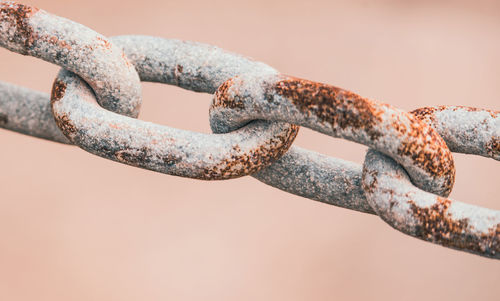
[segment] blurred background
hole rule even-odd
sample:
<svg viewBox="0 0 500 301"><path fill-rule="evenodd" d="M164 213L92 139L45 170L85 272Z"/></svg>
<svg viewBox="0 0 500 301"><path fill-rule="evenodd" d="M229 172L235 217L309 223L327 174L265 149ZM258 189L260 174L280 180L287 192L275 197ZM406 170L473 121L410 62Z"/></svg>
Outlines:
<svg viewBox="0 0 500 301"><path fill-rule="evenodd" d="M499 300L500 262L448 249L412 238L395 231L378 217L338 208L292 195L267 186L250 177L220 182L206 182L169 176L123 165L93 156L76 147L60 145L0 129L0 300L368 300ZM407 110L430 105L464 105L500 110L500 6L498 1L244 1L61 1L42 0L24 2L83 24L105 35L140 34L204 42L263 61L287 74L335 85ZM143 83L144 99L140 119L185 129L209 133L208 112L211 96L164 85ZM457 179L452 198L498 210L500 163L483 158L456 154ZM48 93L59 67L0 49L0 79ZM324 136L303 128L296 141L297 145L362 164L366 147Z"/></svg>

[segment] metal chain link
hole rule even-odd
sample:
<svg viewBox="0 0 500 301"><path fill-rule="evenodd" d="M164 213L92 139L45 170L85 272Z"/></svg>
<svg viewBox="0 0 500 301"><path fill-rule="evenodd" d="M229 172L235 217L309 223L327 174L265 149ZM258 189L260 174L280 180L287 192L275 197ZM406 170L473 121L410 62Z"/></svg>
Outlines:
<svg viewBox="0 0 500 301"><path fill-rule="evenodd" d="M500 160L500 112L461 107L429 107L407 113L391 106L361 97L351 92L332 86L284 75L267 65L215 47L198 43L143 36L122 36L109 39L81 25L30 6L11 2L0 2L0 45L15 52L40 58L63 67L53 85L51 96L0 81L0 127L33 136L64 143L74 144L96 155L126 164L174 175L209 180L218 180L250 175L265 183L291 193L337 206L378 215L393 227L412 236L445 246L493 258L500 259L500 212L446 199L454 184L455 168L451 151L474 154ZM210 135L181 130L134 119L138 114L141 101L140 80L159 82L214 95L210 111L210 124L215 134ZM347 139L370 147L363 166L292 146L299 126L305 126L328 135Z"/></svg>
<svg viewBox="0 0 500 301"><path fill-rule="evenodd" d="M290 146L298 131L298 126L281 122L277 123L255 121L231 133L220 135L196 133L153 124L113 113L102 108L96 103L92 92L78 76L63 70L54 82L51 99L52 111L57 124L67 138L73 143L94 154L123 163L169 174L208 180L227 179L250 174L263 168L282 155ZM275 70L267 66L227 52L215 47L193 43L149 37L133 36L111 39L126 50L141 79L179 85L191 90L213 92L223 81L240 72L255 74L275 73Z"/></svg>
<svg viewBox="0 0 500 301"><path fill-rule="evenodd" d="M334 137L339 137L363 144L390 156L403 165L416 185L426 190L446 196L451 192L455 176L455 170L452 155L442 138L430 126L411 115L392 106L363 98L349 91L328 85L282 75L274 74L256 79L245 75L230 79L221 86L216 93L210 111L210 118L212 130L217 133L233 131L251 120L264 120L285 121L304 126Z"/></svg>

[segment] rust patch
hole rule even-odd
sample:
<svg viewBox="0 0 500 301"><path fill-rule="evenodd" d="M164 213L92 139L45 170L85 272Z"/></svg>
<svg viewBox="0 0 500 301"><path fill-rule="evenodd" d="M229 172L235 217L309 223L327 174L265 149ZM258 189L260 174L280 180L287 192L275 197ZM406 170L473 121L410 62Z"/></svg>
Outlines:
<svg viewBox="0 0 500 301"><path fill-rule="evenodd" d="M65 41L58 38L54 36L48 38L48 42L59 47L59 48L63 48L68 50L72 50L72 48L70 44L69 44Z"/></svg>
<svg viewBox="0 0 500 301"><path fill-rule="evenodd" d="M102 44L99 46L101 46L105 49L110 50L111 48L111 43L107 40L99 36L98 36L95 38L99 41L98 44Z"/></svg>
<svg viewBox="0 0 500 301"><path fill-rule="evenodd" d="M497 118L500 113L499 111L495 111L486 109L480 109L472 107L462 106L436 106L432 107L425 107L414 110L409 112L421 120L426 121L430 121L434 125L436 122L435 113L447 110L457 111L458 110L464 110L468 112L474 112L481 111L488 112L492 118Z"/></svg>
<svg viewBox="0 0 500 301"><path fill-rule="evenodd" d="M58 115L60 114L54 114L54 118L58 127L59 127L65 136L67 136L70 140L73 135L77 133L77 129L73 123L69 119L68 115L64 114Z"/></svg>
<svg viewBox="0 0 500 301"><path fill-rule="evenodd" d="M180 84L180 77L184 69L185 68L181 65L177 64L174 69L173 71L173 75L175 80L175 84L179 86Z"/></svg>
<svg viewBox="0 0 500 301"><path fill-rule="evenodd" d="M424 107L409 112L420 120L425 122L432 126L434 126L436 123L435 113L438 111L442 111L445 107Z"/></svg>
<svg viewBox="0 0 500 301"><path fill-rule="evenodd" d="M444 198L438 197L438 202L432 206L423 208L416 205L414 201L409 201L411 212L418 222L416 228L415 235L425 240L438 243L444 246L463 250L467 250L478 253L483 253L492 256L500 253L500 224L490 228L488 232L475 235L466 234L474 231L467 218L455 220L448 210L451 204L450 200Z"/></svg>
<svg viewBox="0 0 500 301"><path fill-rule="evenodd" d="M67 138L71 139L72 136L77 133L77 129L73 123L70 120L67 114L59 114L54 111L53 105L58 101L63 98L67 87L66 83L60 80L56 79L53 84L50 101L52 106L52 112L56 123L59 128Z"/></svg>
<svg viewBox="0 0 500 301"><path fill-rule="evenodd" d="M247 153L232 155L230 159L223 160L220 164L209 169L205 169L202 174L201 174L195 178L206 180L214 180L229 179L239 177L246 175L252 174L266 167L286 153L292 144L298 132L299 127L292 124L287 132L271 139L270 143L250 151ZM242 152L238 145L233 147L233 151L237 153Z"/></svg>
<svg viewBox="0 0 500 301"><path fill-rule="evenodd" d="M119 161L133 166L143 166L149 164L153 164L158 162L158 160L162 161L165 165L170 166L174 165L182 160L182 158L174 155L169 154L161 157L154 153L149 147L143 147L139 149L127 149L116 151L113 156Z"/></svg>
<svg viewBox="0 0 500 301"><path fill-rule="evenodd" d="M451 191L455 177L455 172L454 161L452 155L443 139L438 135L436 131L412 115L409 115L410 123L409 129L398 121L393 121L393 127L402 134L405 134L408 138L402 141L397 151L400 156L410 157L414 164L436 177L444 177L446 180L445 187L447 188L447 192Z"/></svg>
<svg viewBox="0 0 500 301"><path fill-rule="evenodd" d="M67 87L66 83L60 80L56 79L53 84L51 92L51 102L52 104L58 101L63 98Z"/></svg>
<svg viewBox="0 0 500 301"><path fill-rule="evenodd" d="M490 111L488 110L484 110L473 107L457 106L455 106L453 110L455 111L459 109L461 109L465 110L469 112L484 111Z"/></svg>
<svg viewBox="0 0 500 301"><path fill-rule="evenodd" d="M362 181L363 185L363 190L369 193L374 193L376 188L377 188L378 182L378 173L376 170L372 170L366 173L371 176L371 180L370 183L366 184L364 182L366 181ZM392 209L392 206L391 207Z"/></svg>
<svg viewBox="0 0 500 301"><path fill-rule="evenodd" d="M244 109L245 107L243 102L237 95L237 91L230 93L230 89L234 84L234 78L231 78L222 84L217 90L215 94L215 100L212 107L220 107L234 109Z"/></svg>
<svg viewBox="0 0 500 301"><path fill-rule="evenodd" d="M2 113L0 113L0 126L3 126L7 124L8 122L8 116L6 114Z"/></svg>
<svg viewBox="0 0 500 301"><path fill-rule="evenodd" d="M473 107L461 106L453 106L453 111L462 110L464 110L470 112L484 111L489 113L491 117L496 118L500 112L487 109L481 109ZM441 110L449 109L451 108L446 106L442 106L438 108L442 108Z"/></svg>
<svg viewBox="0 0 500 301"><path fill-rule="evenodd" d="M381 116L385 112L384 108L389 106L363 98L354 93L332 86L292 77L287 77L276 83L267 97L268 101L274 101L275 94L288 98L303 114L314 114L320 120L331 125L333 129L344 129L349 128L363 131L374 141L384 134L378 129L383 120ZM451 191L455 174L453 159L445 143L435 131L412 115L408 114L409 126L396 119L392 124L393 128L406 138L401 144L398 150L399 156L411 158L414 164L436 177L446 177L446 186L447 192Z"/></svg>
<svg viewBox="0 0 500 301"><path fill-rule="evenodd" d="M277 82L267 96L268 101L274 101L274 95L278 95L283 96L288 99L303 113L316 115L317 118L323 122L328 123L334 128L338 128L342 129L351 128L364 130L373 141L378 139L383 134L375 127L382 122L381 116L383 112L374 102L349 91L333 86L293 77L288 77Z"/></svg>
<svg viewBox="0 0 500 301"><path fill-rule="evenodd" d="M500 156L500 137L493 137L491 141L486 145L487 152L491 157L495 157Z"/></svg>
<svg viewBox="0 0 500 301"><path fill-rule="evenodd" d="M35 40L35 37L33 32L33 28L28 24L29 18L39 11L39 9L35 7L25 5L13 2L2 2L0 5L0 20L3 22L7 22L15 26L16 30L15 34L8 40L17 44L21 43L23 46L23 54L27 54L28 51L32 46Z"/></svg>

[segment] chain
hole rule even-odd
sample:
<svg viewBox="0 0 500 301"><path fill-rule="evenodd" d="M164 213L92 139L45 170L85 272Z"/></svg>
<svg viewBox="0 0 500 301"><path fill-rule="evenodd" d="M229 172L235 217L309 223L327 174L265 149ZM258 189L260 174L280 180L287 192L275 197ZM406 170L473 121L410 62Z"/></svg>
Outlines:
<svg viewBox="0 0 500 301"><path fill-rule="evenodd" d="M408 113L386 104L364 98L354 93L332 86L281 74L266 64L205 44L145 36L123 36L107 38L82 25L29 6L12 2L0 2L0 45L14 52L39 58L62 67L53 85L51 96L0 81L0 127L21 133L58 142L76 145L93 154L122 163L168 174L206 180L220 180L250 175L267 184L291 193L337 206L377 215L394 228L408 235L448 247L500 260L500 212L447 199L454 183L455 169L451 151L478 155L500 160L500 112L466 107L427 107ZM140 111L141 91L140 81L159 82L214 95L209 116L213 134L203 134L158 125L135 119ZM363 166L292 146L301 125L331 136L344 138L370 147Z"/></svg>

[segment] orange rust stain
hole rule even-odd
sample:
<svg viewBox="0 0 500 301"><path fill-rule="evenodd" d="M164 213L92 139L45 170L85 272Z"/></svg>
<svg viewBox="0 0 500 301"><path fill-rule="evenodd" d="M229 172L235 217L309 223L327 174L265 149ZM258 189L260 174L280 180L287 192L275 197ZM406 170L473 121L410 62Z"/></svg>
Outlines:
<svg viewBox="0 0 500 301"><path fill-rule="evenodd" d="M54 114L54 118L58 127L59 127L65 136L71 139L71 136L77 133L77 129L66 114Z"/></svg>
<svg viewBox="0 0 500 301"><path fill-rule="evenodd" d="M444 107L426 107L420 108L410 112L412 114L420 120L421 120L428 123L429 125L434 126L436 121L435 115L434 114L438 111L442 111L442 110L447 107L442 106Z"/></svg>
<svg viewBox="0 0 500 301"><path fill-rule="evenodd" d="M313 114L323 122L331 124L333 128L351 128L364 130L373 141L377 139L383 134L376 129L376 125L382 122L381 116L384 112L374 102L349 91L333 86L293 77L288 77L277 82L272 89L277 94L283 96L291 101L302 113ZM273 93L267 97L269 101L273 101Z"/></svg>
<svg viewBox="0 0 500 301"><path fill-rule="evenodd" d="M444 177L446 180L445 187L447 188L447 192L451 191L455 177L455 169L452 155L443 139L438 135L436 131L412 115L409 115L410 123L410 127L402 129L400 124L396 122L393 123L394 128L400 132L405 132L409 139L403 140L397 151L399 155L411 158L414 164L431 174L438 177Z"/></svg>
<svg viewBox="0 0 500 301"><path fill-rule="evenodd" d="M11 2L2 2L0 5L0 20L15 24L16 28L16 32L15 37L12 38L13 41L19 40L20 37L23 43L24 49L25 55L30 47L34 44L35 38L32 27L28 23L29 19L40 10L38 8L22 4Z"/></svg>
<svg viewBox="0 0 500 301"><path fill-rule="evenodd" d="M374 142L383 134L377 129L382 122L383 108L387 106L364 98L354 93L332 86L292 77L286 77L275 84L268 100L273 102L273 92L288 99L303 113L316 115L321 121L332 125L333 129L338 128L342 129L349 128L363 130ZM455 170L452 156L445 143L434 130L411 115L407 115L410 120L409 127L400 122L396 121L392 124L395 130L408 138L402 142L398 150L398 155L411 158L413 163L436 177L445 177L447 190L450 191L454 182Z"/></svg>
<svg viewBox="0 0 500 301"><path fill-rule="evenodd" d="M496 118L500 112L487 109L481 109L473 107L461 106L455 106L453 107L453 111L455 111L459 110L459 109L468 111L469 112L473 112L482 111L487 112L492 116L490 117ZM450 107L445 106L440 106L441 110L444 110Z"/></svg>
<svg viewBox="0 0 500 301"><path fill-rule="evenodd" d="M492 118L497 118L500 113L499 111L490 110L464 106L436 106L434 107L425 107L417 109L411 112L415 116L422 120L430 120L434 125L436 121L435 117L435 113L447 110L457 111L458 110L464 110L468 112L476 112L481 111L488 112Z"/></svg>
<svg viewBox="0 0 500 301"><path fill-rule="evenodd" d="M500 253L500 224L498 224L488 230L488 232L475 236L463 234L467 231L470 232L474 229L469 223L468 218L459 219L455 219L448 211L451 204L450 200L439 197L437 203L429 207L420 207L416 205L414 201L409 201L411 212L418 222L416 229L415 235L429 241L436 242L444 246L477 252L486 253L494 255Z"/></svg>
<svg viewBox="0 0 500 301"><path fill-rule="evenodd" d="M51 94L51 102L52 104L58 101L63 98L67 87L66 83L60 80L56 79L53 84Z"/></svg>
<svg viewBox="0 0 500 301"><path fill-rule="evenodd" d="M293 124L286 133L272 139L269 145L260 147L243 154L236 154L225 160L216 166L209 169L205 169L202 174L199 175L195 178L206 180L214 180L229 179L239 177L246 175L252 174L262 169L281 157L290 147L298 133L299 127ZM237 153L241 152L241 148L237 145L232 148Z"/></svg>
<svg viewBox="0 0 500 301"><path fill-rule="evenodd" d="M109 49L107 50L111 49L111 43L107 40L99 36L96 37L96 39L102 44L101 46L105 49Z"/></svg>
<svg viewBox="0 0 500 301"><path fill-rule="evenodd" d="M50 43L57 46L61 48L64 48L68 50L72 50L72 47L67 42L63 40L59 40L57 37L53 36L48 39L49 43Z"/></svg>
<svg viewBox="0 0 500 301"><path fill-rule="evenodd" d="M77 130L74 124L70 120L67 114L59 114L53 111L53 115L56 123L59 128L60 128L64 135L70 139L73 134L77 133ZM51 95L51 101L50 99L52 105L58 101L63 98L67 87L66 83L60 80L56 79L53 84Z"/></svg>
<svg viewBox="0 0 500 301"><path fill-rule="evenodd" d="M230 95L229 91L235 82L233 77L222 84L217 90L215 94L215 101L213 105L215 107L220 107L234 109L244 109L244 103L237 97Z"/></svg>
<svg viewBox="0 0 500 301"><path fill-rule="evenodd" d="M51 94L51 102L52 104L58 101L63 98L67 87L66 83L60 80L56 79L53 84Z"/></svg>
<svg viewBox="0 0 500 301"><path fill-rule="evenodd" d="M491 141L486 145L487 153L491 156L499 156L500 154L500 137L493 137Z"/></svg>

